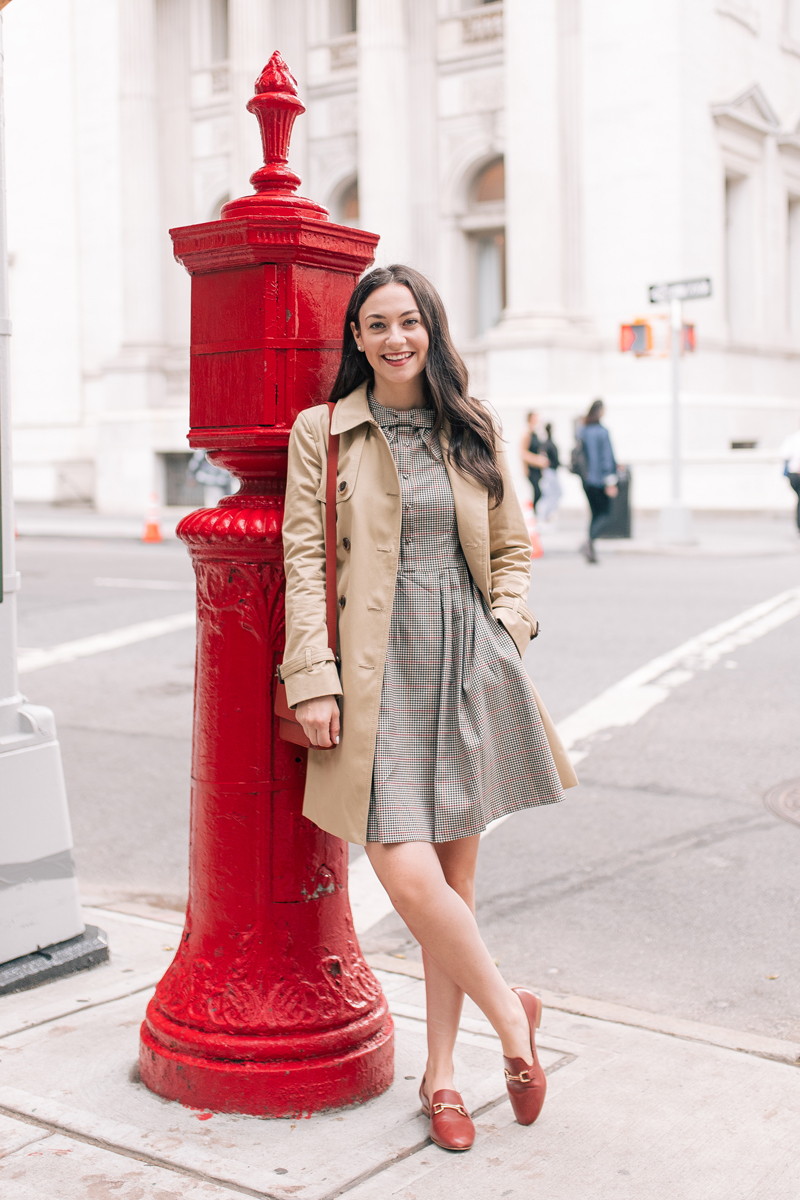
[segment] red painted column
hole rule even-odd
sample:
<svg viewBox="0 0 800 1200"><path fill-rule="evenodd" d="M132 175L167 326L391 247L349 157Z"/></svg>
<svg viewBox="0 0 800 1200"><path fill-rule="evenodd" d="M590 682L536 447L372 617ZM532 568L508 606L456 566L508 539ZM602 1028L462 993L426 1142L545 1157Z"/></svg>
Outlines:
<svg viewBox="0 0 800 1200"><path fill-rule="evenodd" d="M385 999L357 944L347 893L347 844L322 832L301 815L307 752L278 739L273 714L274 673L284 646L284 582L281 536L289 430L300 409L325 400L337 369L345 304L360 273L371 263L377 236L329 223L326 210L294 194L299 180L285 165L291 126L302 107L284 62L273 54L248 105L261 123L265 163L251 178L257 193L227 204L219 221L172 230L176 257L192 274L191 445L206 448L241 480L240 490L211 510L199 510L181 521L178 533L190 548L197 576L198 636L195 692L189 906L180 948L149 1005L141 1031L140 1078L157 1094L197 1107L275 1117L313 1112L367 1100L390 1086L393 1070L393 1028Z"/></svg>

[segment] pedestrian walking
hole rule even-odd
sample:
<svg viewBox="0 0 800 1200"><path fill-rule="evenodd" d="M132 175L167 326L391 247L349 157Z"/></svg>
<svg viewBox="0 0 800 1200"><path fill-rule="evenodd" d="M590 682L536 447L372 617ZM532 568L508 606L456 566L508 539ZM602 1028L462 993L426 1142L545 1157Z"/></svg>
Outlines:
<svg viewBox="0 0 800 1200"><path fill-rule="evenodd" d="M797 430L785 440L781 448L781 452L784 463L784 473L797 496L796 523L800 533L800 430Z"/></svg>
<svg viewBox="0 0 800 1200"><path fill-rule="evenodd" d="M576 433L576 450L583 450L582 461L577 467L590 508L591 516L587 539L579 549L588 563L598 563L594 542L609 525L611 517L611 501L618 493L617 465L608 432L601 422L604 412L603 400L595 399Z"/></svg>
<svg viewBox="0 0 800 1200"><path fill-rule="evenodd" d="M558 471L560 464L558 450L552 436L552 424L548 423L544 425L546 437L540 448L546 454L548 461L548 466L543 469L540 482L541 498L538 511L538 515L542 521L548 521L554 516L559 506L562 494L561 486L558 476Z"/></svg>
<svg viewBox="0 0 800 1200"><path fill-rule="evenodd" d="M481 834L492 820L511 812L557 802L577 780L564 750L520 659L538 625L527 607L531 548L499 436L486 408L468 395L468 374L451 341L443 304L429 281L408 266L375 269L358 283L347 308L340 368L332 391L333 417L325 404L300 412L291 434L283 532L286 575L286 652L280 671L287 697L310 742L303 813L324 830L364 847L394 906L422 947L426 983L428 1056L419 1094L435 1142L451 1150L468 1150L475 1129L453 1081L453 1052L465 992L481 1007L501 1039L509 1094L518 1122L530 1125L541 1110L546 1084L534 1041L542 1003L529 989L508 987L480 937L475 917L475 869ZM337 523L338 664L328 646L325 597L324 503L328 434L338 435Z"/></svg>
<svg viewBox="0 0 800 1200"><path fill-rule="evenodd" d="M522 438L520 447L523 464L533 491L533 505L535 513L542 494L540 485L543 471L549 467L549 460L542 441L538 435L539 415L535 412L528 412L527 417L527 426Z"/></svg>

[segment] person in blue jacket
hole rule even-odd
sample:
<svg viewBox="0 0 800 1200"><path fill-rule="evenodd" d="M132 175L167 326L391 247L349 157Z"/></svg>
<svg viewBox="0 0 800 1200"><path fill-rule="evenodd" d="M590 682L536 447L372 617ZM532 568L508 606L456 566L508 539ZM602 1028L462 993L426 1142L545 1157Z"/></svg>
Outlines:
<svg viewBox="0 0 800 1200"><path fill-rule="evenodd" d="M579 548L588 563L597 563L598 559L594 547L594 540L602 534L611 520L611 500L617 495L618 487L617 466L608 430L600 423L605 411L601 399L595 399L576 434L584 449L585 467L581 477L584 491L590 506L591 516L587 541Z"/></svg>

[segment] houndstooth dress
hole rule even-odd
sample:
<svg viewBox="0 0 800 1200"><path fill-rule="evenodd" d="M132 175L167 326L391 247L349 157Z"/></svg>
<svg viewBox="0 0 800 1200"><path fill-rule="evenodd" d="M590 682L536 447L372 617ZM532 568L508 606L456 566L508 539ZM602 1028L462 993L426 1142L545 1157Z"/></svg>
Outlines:
<svg viewBox="0 0 800 1200"><path fill-rule="evenodd" d="M403 510L400 554L382 689L366 841L389 843L409 841L445 842L481 833L490 822L509 813L562 800L563 793L531 687L513 639L494 617L472 579L459 541L453 497L438 437L433 435L433 409L389 410L380 405L369 395L370 410L388 440L400 478Z"/></svg>

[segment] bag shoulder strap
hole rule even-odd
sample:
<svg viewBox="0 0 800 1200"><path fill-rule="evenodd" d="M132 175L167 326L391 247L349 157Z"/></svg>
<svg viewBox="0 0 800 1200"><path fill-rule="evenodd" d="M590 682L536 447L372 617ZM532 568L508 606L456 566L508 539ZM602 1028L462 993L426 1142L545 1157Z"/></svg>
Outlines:
<svg viewBox="0 0 800 1200"><path fill-rule="evenodd" d="M337 641L337 599L336 554L337 539L336 530L336 495L338 464L339 436L329 432L326 485L325 549L326 553L326 616L329 647L335 660L338 664ZM334 402L328 401L329 419L331 423L335 406Z"/></svg>

